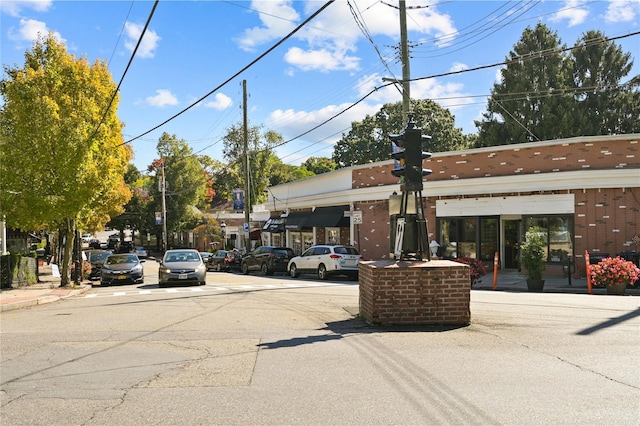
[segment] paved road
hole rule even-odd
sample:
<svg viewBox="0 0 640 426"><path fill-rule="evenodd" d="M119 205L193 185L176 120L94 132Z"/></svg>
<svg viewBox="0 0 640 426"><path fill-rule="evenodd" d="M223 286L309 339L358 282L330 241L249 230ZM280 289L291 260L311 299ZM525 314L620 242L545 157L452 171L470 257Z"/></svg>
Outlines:
<svg viewBox="0 0 640 426"><path fill-rule="evenodd" d="M209 273L206 287L159 289L153 279L153 262L145 263L148 278L143 286L97 287L82 296L47 305L3 313L1 319L0 416L3 424L103 425L108 424L444 424L551 424L639 425L640 373L638 366L639 298L567 294L543 294L472 291L472 325L460 328L377 328L357 321L358 285L345 279L323 282L313 280Z"/></svg>

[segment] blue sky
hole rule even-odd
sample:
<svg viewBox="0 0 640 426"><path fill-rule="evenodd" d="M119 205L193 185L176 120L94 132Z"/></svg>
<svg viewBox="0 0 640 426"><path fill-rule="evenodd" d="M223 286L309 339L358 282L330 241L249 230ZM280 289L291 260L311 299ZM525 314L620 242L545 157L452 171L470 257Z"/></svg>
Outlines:
<svg viewBox="0 0 640 426"><path fill-rule="evenodd" d="M165 131L187 141L194 151L222 161L222 138L231 124L242 123L242 79L247 81L249 123L279 132L286 141L300 135L360 100L365 94L384 84L381 78L401 78L402 72L398 58L399 20L396 0L339 0L330 5L300 31L234 79L177 118L132 142L136 166L143 171L156 156L156 142ZM133 139L150 130L206 95L268 50L323 5L325 1L159 1L144 39L123 81L118 114L125 125L125 140ZM407 0L407 21L411 51L411 78L418 78L502 62L520 38L524 29L541 21L557 32L562 42L570 46L587 30L600 30L610 38L640 31L640 1L481 1ZM1 1L0 6L1 64L24 66L24 51L30 48L38 33L52 32L66 43L68 51L76 56L107 61L116 84L121 79L141 31L153 8L153 1ZM451 109L464 133L476 133L472 120L480 118L499 69L495 68L423 80L411 84L411 98L430 98ZM281 147L275 153L286 163L299 165L310 156L331 156L334 144L353 122L376 113L384 102L401 102L400 91L392 85L377 91L329 123ZM640 35L616 41L635 58L633 75L639 74Z"/></svg>

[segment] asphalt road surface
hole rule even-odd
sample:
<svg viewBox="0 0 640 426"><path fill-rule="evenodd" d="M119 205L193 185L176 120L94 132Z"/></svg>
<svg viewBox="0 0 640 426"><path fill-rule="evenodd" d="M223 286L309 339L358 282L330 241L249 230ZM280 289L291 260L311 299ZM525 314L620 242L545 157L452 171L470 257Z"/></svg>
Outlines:
<svg viewBox="0 0 640 426"><path fill-rule="evenodd" d="M81 296L46 305L1 313L0 422L4 425L36 424L57 425L328 424L539 425L636 425L640 423L639 298L590 295L472 291L472 325L465 327L378 328L358 321L358 284L345 278L326 281L277 275L273 277L208 272L207 286L158 289L156 262L145 262L145 284L102 288L98 286Z"/></svg>

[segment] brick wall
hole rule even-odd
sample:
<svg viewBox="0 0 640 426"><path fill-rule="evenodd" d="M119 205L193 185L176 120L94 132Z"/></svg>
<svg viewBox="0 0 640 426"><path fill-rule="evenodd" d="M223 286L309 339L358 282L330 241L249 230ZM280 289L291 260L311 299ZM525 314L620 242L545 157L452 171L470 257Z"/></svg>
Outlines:
<svg viewBox="0 0 640 426"><path fill-rule="evenodd" d="M640 168L640 142L632 138L591 142L582 142L579 137L560 144L552 141L548 143L518 144L471 150L440 153L434 153L433 157L424 161L424 167L432 169L433 173L427 177L427 181L449 180L499 176L521 175L590 169ZM357 168L352 171L353 188L361 188L384 185L397 184L400 180L391 174L391 162L374 163L371 167Z"/></svg>
<svg viewBox="0 0 640 426"><path fill-rule="evenodd" d="M428 262L365 261L360 263L359 280L360 302L360 315L365 321L376 324L389 325L467 325L470 321L470 277L469 266L446 260L435 260Z"/></svg>

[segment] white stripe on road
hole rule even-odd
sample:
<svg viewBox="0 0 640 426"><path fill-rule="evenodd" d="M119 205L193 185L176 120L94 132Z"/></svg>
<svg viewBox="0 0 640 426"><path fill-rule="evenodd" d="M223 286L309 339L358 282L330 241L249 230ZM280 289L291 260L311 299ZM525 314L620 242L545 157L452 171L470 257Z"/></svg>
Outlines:
<svg viewBox="0 0 640 426"><path fill-rule="evenodd" d="M212 292L238 292L250 290L285 289L321 287L336 286L350 286L355 284L327 283L319 283L309 282L307 283L293 284L281 283L277 285L272 284L254 285L245 285L224 287L216 286L193 287L181 288L160 288L146 289L135 291L122 291L110 293L92 293L84 296L86 298L131 296L140 295L188 293L209 291Z"/></svg>

